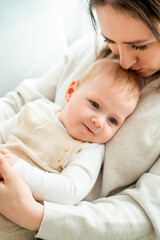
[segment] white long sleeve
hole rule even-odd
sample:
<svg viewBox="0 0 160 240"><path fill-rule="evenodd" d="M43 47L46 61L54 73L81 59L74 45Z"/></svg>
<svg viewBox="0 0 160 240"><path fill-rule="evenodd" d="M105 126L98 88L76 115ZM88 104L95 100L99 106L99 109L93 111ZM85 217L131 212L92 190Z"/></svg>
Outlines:
<svg viewBox="0 0 160 240"><path fill-rule="evenodd" d="M32 166L26 162L21 159L15 163L13 167L22 178L26 181L30 188L36 200L40 201L44 201L44 200L57 203L64 204L74 205L84 198L91 190L94 185L99 173L100 169L102 165L104 152L104 145L91 144L91 146L79 153L74 156L73 159L67 166L60 174L50 173L36 168Z"/></svg>

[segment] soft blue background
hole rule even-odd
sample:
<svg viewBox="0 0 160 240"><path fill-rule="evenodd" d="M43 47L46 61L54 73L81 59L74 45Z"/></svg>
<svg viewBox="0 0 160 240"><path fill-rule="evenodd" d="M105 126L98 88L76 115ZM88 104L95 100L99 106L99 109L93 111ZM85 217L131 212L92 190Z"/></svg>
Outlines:
<svg viewBox="0 0 160 240"><path fill-rule="evenodd" d="M71 43L77 39L89 33L92 29L85 4L85 0L0 0L0 87L0 97L4 96L8 91L12 90L24 79L34 77L39 77L44 74L60 60Z"/></svg>

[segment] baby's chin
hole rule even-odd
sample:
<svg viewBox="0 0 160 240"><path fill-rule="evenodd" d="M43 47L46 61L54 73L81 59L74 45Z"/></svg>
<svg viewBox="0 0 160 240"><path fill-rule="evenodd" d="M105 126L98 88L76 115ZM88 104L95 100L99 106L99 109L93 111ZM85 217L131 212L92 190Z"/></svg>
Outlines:
<svg viewBox="0 0 160 240"><path fill-rule="evenodd" d="M92 136L91 134L86 135L82 133L80 134L81 133L77 133L70 131L69 134L77 141L86 142L90 143L103 144L109 141L112 137L108 136L108 139L107 137L103 137L95 136L96 135Z"/></svg>
<svg viewBox="0 0 160 240"><path fill-rule="evenodd" d="M82 138L84 137L80 138L75 138L77 142L78 141L85 142L99 144L104 144L110 140L111 139L107 140L109 139L105 140L94 139L86 138Z"/></svg>

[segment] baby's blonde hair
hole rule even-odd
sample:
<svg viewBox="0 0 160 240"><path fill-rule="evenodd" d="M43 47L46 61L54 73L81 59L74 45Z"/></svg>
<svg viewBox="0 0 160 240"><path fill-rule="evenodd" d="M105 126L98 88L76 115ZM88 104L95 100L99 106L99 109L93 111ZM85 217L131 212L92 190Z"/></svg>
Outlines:
<svg viewBox="0 0 160 240"><path fill-rule="evenodd" d="M105 75L106 73L106 82L108 78L110 75L113 83L112 86L119 86L121 90L126 90L126 91L129 95L131 97L139 98L140 92L140 85L139 78L137 74L130 70L126 70L122 68L121 67L118 61L116 60L104 58L102 59L96 60L87 70L81 77L79 80L80 84L82 84L86 81L90 81L97 76L97 74L104 72Z"/></svg>

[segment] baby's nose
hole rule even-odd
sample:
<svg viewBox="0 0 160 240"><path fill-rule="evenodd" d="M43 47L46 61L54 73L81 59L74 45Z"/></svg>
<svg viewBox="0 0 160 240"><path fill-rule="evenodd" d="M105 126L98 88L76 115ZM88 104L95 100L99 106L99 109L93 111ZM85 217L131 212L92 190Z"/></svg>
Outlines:
<svg viewBox="0 0 160 240"><path fill-rule="evenodd" d="M93 123L94 123L96 127L101 128L103 127L103 120L100 118L96 117L92 117L92 119L91 119Z"/></svg>

